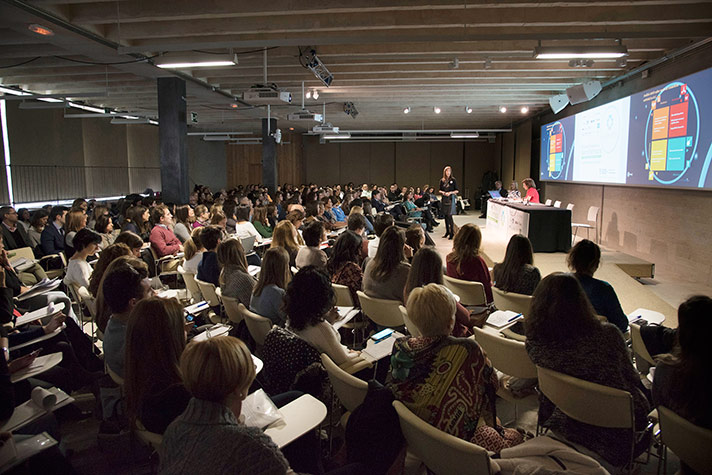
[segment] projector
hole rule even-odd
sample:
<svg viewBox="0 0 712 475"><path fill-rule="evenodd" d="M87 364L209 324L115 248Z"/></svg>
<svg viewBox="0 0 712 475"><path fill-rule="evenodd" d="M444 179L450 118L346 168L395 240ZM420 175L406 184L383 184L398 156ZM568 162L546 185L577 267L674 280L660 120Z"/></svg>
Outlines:
<svg viewBox="0 0 712 475"><path fill-rule="evenodd" d="M289 114L287 117L288 120L293 121L310 121L323 122L323 115L319 114L313 113L307 110L301 110L301 111L294 113Z"/></svg>
<svg viewBox="0 0 712 475"><path fill-rule="evenodd" d="M327 124L322 124L314 126L312 130L314 133L318 134L329 133L333 133L335 134L339 132L339 127L334 127L329 123L325 123Z"/></svg>
<svg viewBox="0 0 712 475"><path fill-rule="evenodd" d="M290 92L282 91L270 88L253 88L243 93L243 99L244 101L258 105L279 105L290 104L292 100L292 96Z"/></svg>

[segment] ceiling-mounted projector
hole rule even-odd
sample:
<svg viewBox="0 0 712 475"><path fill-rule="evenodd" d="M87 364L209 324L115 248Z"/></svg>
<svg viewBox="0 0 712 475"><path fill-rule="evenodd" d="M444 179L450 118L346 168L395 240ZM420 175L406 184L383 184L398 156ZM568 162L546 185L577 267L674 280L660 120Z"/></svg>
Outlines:
<svg viewBox="0 0 712 475"><path fill-rule="evenodd" d="M291 92L282 91L271 88L253 88L243 93L243 100L246 102L257 105L279 105L290 104L292 100Z"/></svg>
<svg viewBox="0 0 712 475"><path fill-rule="evenodd" d="M556 114L562 111L569 103L569 99L566 93L560 94L549 97L549 103L552 111Z"/></svg>
<svg viewBox="0 0 712 475"><path fill-rule="evenodd" d="M584 83L567 89L565 94L568 96L569 102L573 105L588 101L596 97L602 89L600 81L592 80L594 81L588 81Z"/></svg>
<svg viewBox="0 0 712 475"><path fill-rule="evenodd" d="M297 112L287 115L287 119L291 121L310 121L323 122L323 115L319 114L313 113L307 110L301 110Z"/></svg>
<svg viewBox="0 0 712 475"><path fill-rule="evenodd" d="M312 132L319 134L327 133L336 134L339 132L339 127L335 127L333 126L329 123L323 123L313 127Z"/></svg>

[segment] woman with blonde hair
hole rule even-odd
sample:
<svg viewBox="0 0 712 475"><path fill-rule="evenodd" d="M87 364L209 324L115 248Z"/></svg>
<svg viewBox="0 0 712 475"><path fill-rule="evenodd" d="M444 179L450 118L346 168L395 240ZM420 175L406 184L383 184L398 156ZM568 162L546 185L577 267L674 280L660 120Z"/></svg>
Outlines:
<svg viewBox="0 0 712 475"><path fill-rule="evenodd" d="M85 228L87 223L87 216L85 212L81 210L74 210L67 213L65 228L66 233L65 238L65 251L67 258L71 258L75 251L73 244L73 240L78 231Z"/></svg>
<svg viewBox="0 0 712 475"><path fill-rule="evenodd" d="M248 272L248 265L241 242L236 239L227 239L219 244L217 248L217 261L221 268L220 279L219 278L222 295L235 298L244 305L249 308L251 296L255 283L255 279Z"/></svg>
<svg viewBox="0 0 712 475"><path fill-rule="evenodd" d="M422 419L435 427L461 439L471 442L496 453L523 442L523 437L517 430L502 427L496 416L496 393L499 384L495 370L475 340L450 336L455 323L456 303L453 293L441 285L432 283L412 290L407 300L407 311L409 318L421 333L420 337L404 337L396 340L391 357L391 374L388 385L395 397Z"/></svg>
<svg viewBox="0 0 712 475"><path fill-rule="evenodd" d="M480 229L476 224L468 223L461 227L454 239L453 248L452 252L448 254L446 259L447 265L447 276L463 280L482 283L486 294L487 303L493 303L491 276L488 267L484 260L480 255L480 249L482 238Z"/></svg>
<svg viewBox="0 0 712 475"><path fill-rule="evenodd" d="M210 216L210 212L206 205L201 204L196 206L194 214L195 214L196 220L192 224L193 228L201 227L209 225Z"/></svg>
<svg viewBox="0 0 712 475"><path fill-rule="evenodd" d="M270 319L275 325L284 326L286 322L286 315L282 307L283 300L287 286L291 279L288 251L281 247L267 249L263 257L258 281L253 291L249 306L250 310L262 316Z"/></svg>
<svg viewBox="0 0 712 475"><path fill-rule="evenodd" d="M180 369L185 387L192 396L185 411L167 428L163 440L160 473L167 475L193 473L225 474L230 473L292 473L289 464L277 446L261 429L246 426L239 422L243 402L255 377L255 367L249 350L243 342L229 335L192 343L184 349L180 359Z"/></svg>
<svg viewBox="0 0 712 475"><path fill-rule="evenodd" d="M225 240L228 238L227 227L227 218L225 214L220 209L211 214L210 223L211 226L217 226L221 231L222 239Z"/></svg>
<svg viewBox="0 0 712 475"><path fill-rule="evenodd" d="M199 228L194 228L190 238L184 244L184 258L183 267L184 271L194 274L197 274L199 264L205 251L205 250L200 237L203 227L197 227Z"/></svg>
<svg viewBox="0 0 712 475"><path fill-rule="evenodd" d="M182 305L175 299L162 299L155 296L139 301L130 313L126 332L125 355L125 389L127 412L134 428L138 420L150 432L163 434L168 425L184 411L190 399L190 395L183 385L179 368L179 360L186 344L186 330Z"/></svg>
<svg viewBox="0 0 712 475"><path fill-rule="evenodd" d="M300 247L298 233L295 227L289 220L279 222L273 233L271 248L280 247L284 248L288 252L290 259L290 266L295 266L296 256Z"/></svg>

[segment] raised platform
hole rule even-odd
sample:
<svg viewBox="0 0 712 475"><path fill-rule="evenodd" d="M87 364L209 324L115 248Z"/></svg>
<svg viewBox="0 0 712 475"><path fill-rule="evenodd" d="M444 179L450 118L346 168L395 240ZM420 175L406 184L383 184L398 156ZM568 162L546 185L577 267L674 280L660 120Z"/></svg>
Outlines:
<svg viewBox="0 0 712 475"><path fill-rule="evenodd" d="M654 274L655 264L618 251L609 250L602 247L602 260L600 268L596 273L595 277L609 282L615 289L623 309L627 313L631 312L638 308L646 308L658 311L664 314L666 318L664 325L673 328L677 327L677 310L635 279L644 277L652 278ZM470 222L476 224L481 228L483 236L482 253L485 260L489 266L493 266L495 262L501 262L505 255L507 240L503 240L493 233L487 233L486 220L478 218L475 214L454 216L455 223L460 226ZM567 253L534 253L534 263L544 276L554 272L569 272L566 262ZM442 233L437 232L431 235L436 243L437 248L443 257L451 251L452 241L440 238Z"/></svg>

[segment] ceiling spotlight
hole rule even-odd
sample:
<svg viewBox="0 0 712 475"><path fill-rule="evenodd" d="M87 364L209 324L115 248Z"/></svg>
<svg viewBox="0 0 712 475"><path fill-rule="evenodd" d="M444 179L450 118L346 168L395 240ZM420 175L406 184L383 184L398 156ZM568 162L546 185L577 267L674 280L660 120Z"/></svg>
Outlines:
<svg viewBox="0 0 712 475"><path fill-rule="evenodd" d="M234 109L238 108L238 105L233 103L234 104L230 104L230 107Z"/></svg>
<svg viewBox="0 0 712 475"><path fill-rule="evenodd" d="M435 106L433 109L433 110L435 114L439 114L441 113L441 109L439 107Z"/></svg>
<svg viewBox="0 0 712 475"><path fill-rule="evenodd" d="M522 106L520 110L522 114L526 114L529 110L530 109L526 106Z"/></svg>
<svg viewBox="0 0 712 475"><path fill-rule="evenodd" d="M507 111L507 107L503 106L501 106L500 105L499 110L502 113L506 113Z"/></svg>
<svg viewBox="0 0 712 475"><path fill-rule="evenodd" d="M473 111L474 110L470 107L469 106L465 107L465 110L467 114L471 114Z"/></svg>
<svg viewBox="0 0 712 475"><path fill-rule="evenodd" d="M28 29L34 33L44 36L53 36L54 32L50 29L41 25L37 24L32 24L28 26Z"/></svg>
<svg viewBox="0 0 712 475"><path fill-rule="evenodd" d="M410 107L406 107L403 109L403 113L405 114L409 114L411 112L411 108Z"/></svg>
<svg viewBox="0 0 712 475"><path fill-rule="evenodd" d="M305 94L306 99L310 99L312 95L312 92L311 91L307 91Z"/></svg>
<svg viewBox="0 0 712 475"><path fill-rule="evenodd" d="M291 131L294 131L295 130L294 127L289 127L290 132Z"/></svg>
<svg viewBox="0 0 712 475"><path fill-rule="evenodd" d="M316 100L319 98L319 94L317 90L314 90L312 94L313 99Z"/></svg>

